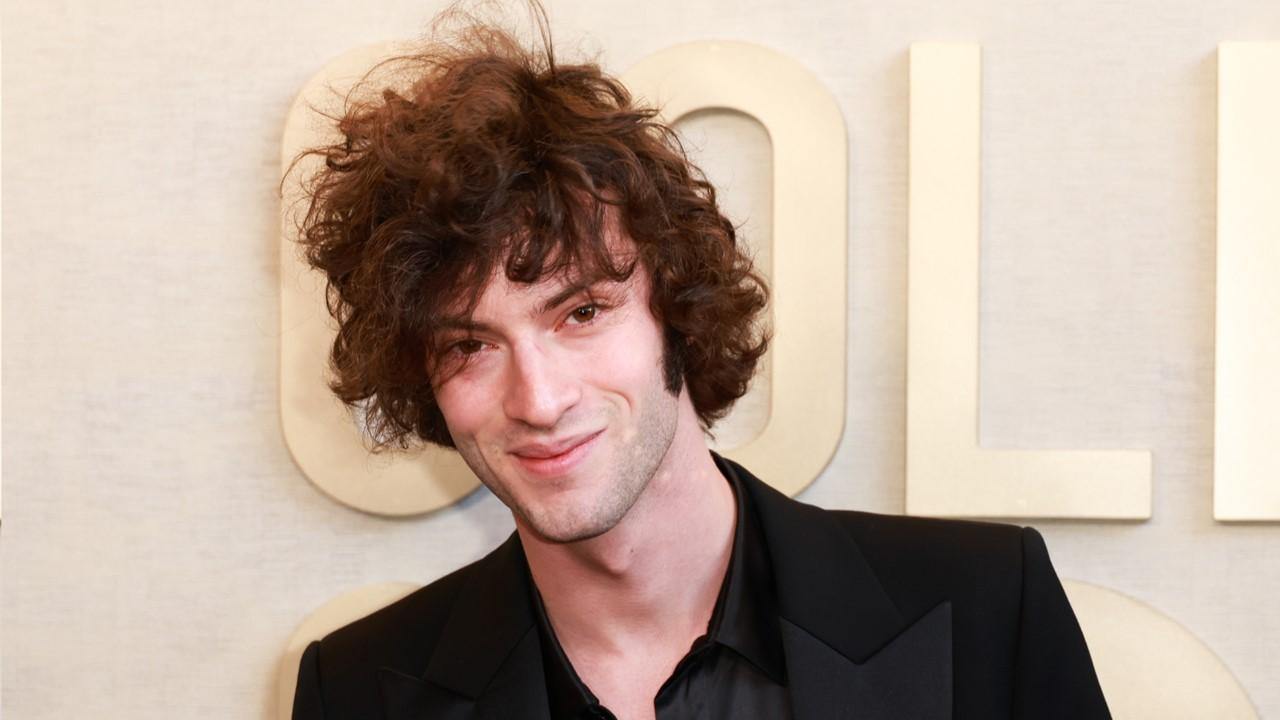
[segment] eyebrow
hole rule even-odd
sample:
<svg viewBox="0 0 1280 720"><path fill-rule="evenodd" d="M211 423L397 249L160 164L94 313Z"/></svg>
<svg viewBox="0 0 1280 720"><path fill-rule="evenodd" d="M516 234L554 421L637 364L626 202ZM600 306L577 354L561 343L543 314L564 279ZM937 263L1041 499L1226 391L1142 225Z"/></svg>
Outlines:
<svg viewBox="0 0 1280 720"><path fill-rule="evenodd" d="M539 305L529 316L534 317L544 314L554 309L573 297L602 283L610 281L605 275L596 275L591 277L581 278L570 283L556 292ZM443 329L494 332L495 328L487 323L475 321L467 317L459 316L440 318L438 325Z"/></svg>
<svg viewBox="0 0 1280 720"><path fill-rule="evenodd" d="M542 303L536 314L541 315L556 308L568 300L602 282L603 278L598 277L591 279L581 279L567 285Z"/></svg>

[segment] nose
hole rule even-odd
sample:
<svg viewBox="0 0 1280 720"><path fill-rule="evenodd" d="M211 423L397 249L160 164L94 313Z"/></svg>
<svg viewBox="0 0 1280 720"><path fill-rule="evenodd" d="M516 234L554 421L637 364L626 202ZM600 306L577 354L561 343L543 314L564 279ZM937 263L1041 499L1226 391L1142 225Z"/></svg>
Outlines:
<svg viewBox="0 0 1280 720"><path fill-rule="evenodd" d="M533 342L513 348L510 357L507 387L504 399L504 411L508 417L535 427L549 429L555 426L563 415L578 402L581 396L581 388L570 363Z"/></svg>

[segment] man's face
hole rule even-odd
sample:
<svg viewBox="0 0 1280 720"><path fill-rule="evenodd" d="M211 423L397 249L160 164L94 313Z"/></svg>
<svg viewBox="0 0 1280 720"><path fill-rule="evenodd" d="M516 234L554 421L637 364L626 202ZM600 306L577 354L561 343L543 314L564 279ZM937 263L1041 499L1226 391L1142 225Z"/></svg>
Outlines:
<svg viewBox="0 0 1280 720"><path fill-rule="evenodd" d="M677 426L679 396L664 388L662 328L649 309L649 276L641 264L625 283L606 281L584 284L552 277L533 285L512 284L498 271L485 288L471 317L438 338L442 354L435 395L456 447L472 470L513 512L519 525L552 542L568 542L598 536L617 525L638 499L668 454Z"/></svg>

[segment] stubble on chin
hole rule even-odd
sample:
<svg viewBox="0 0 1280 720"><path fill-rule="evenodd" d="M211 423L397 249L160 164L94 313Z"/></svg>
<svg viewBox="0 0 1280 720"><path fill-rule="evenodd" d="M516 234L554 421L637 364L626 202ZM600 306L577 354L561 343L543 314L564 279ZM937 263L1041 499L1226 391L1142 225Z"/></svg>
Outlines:
<svg viewBox="0 0 1280 720"><path fill-rule="evenodd" d="M564 544L588 540L605 534L620 524L637 503L663 465L674 439L678 422L678 409L676 400L660 389L656 397L649 399L657 404L654 411L639 427L632 428L614 442L614 457L605 459L602 470L611 476L595 497L591 498L586 506L571 502L560 504L552 502L540 507L527 507L501 492L495 491L526 529L547 542Z"/></svg>
<svg viewBox="0 0 1280 720"><path fill-rule="evenodd" d="M524 526L544 541L556 544L565 544L587 540L603 535L618 524L629 508L615 499L601 503L599 507L578 516L557 516L554 508L548 509L546 513L538 514L515 510L518 517L524 521Z"/></svg>

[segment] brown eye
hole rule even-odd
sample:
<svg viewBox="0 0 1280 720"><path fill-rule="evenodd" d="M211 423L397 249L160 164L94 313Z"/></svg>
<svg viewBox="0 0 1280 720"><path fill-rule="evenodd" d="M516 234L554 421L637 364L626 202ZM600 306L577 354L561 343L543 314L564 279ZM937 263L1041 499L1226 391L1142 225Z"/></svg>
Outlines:
<svg viewBox="0 0 1280 720"><path fill-rule="evenodd" d="M579 324L589 322L594 319L598 308L594 305L587 305L574 309L571 314L571 319Z"/></svg>
<svg viewBox="0 0 1280 720"><path fill-rule="evenodd" d="M466 339L456 343L452 346L459 354L465 356L474 354L478 352L482 349L483 345L480 341L473 339Z"/></svg>

